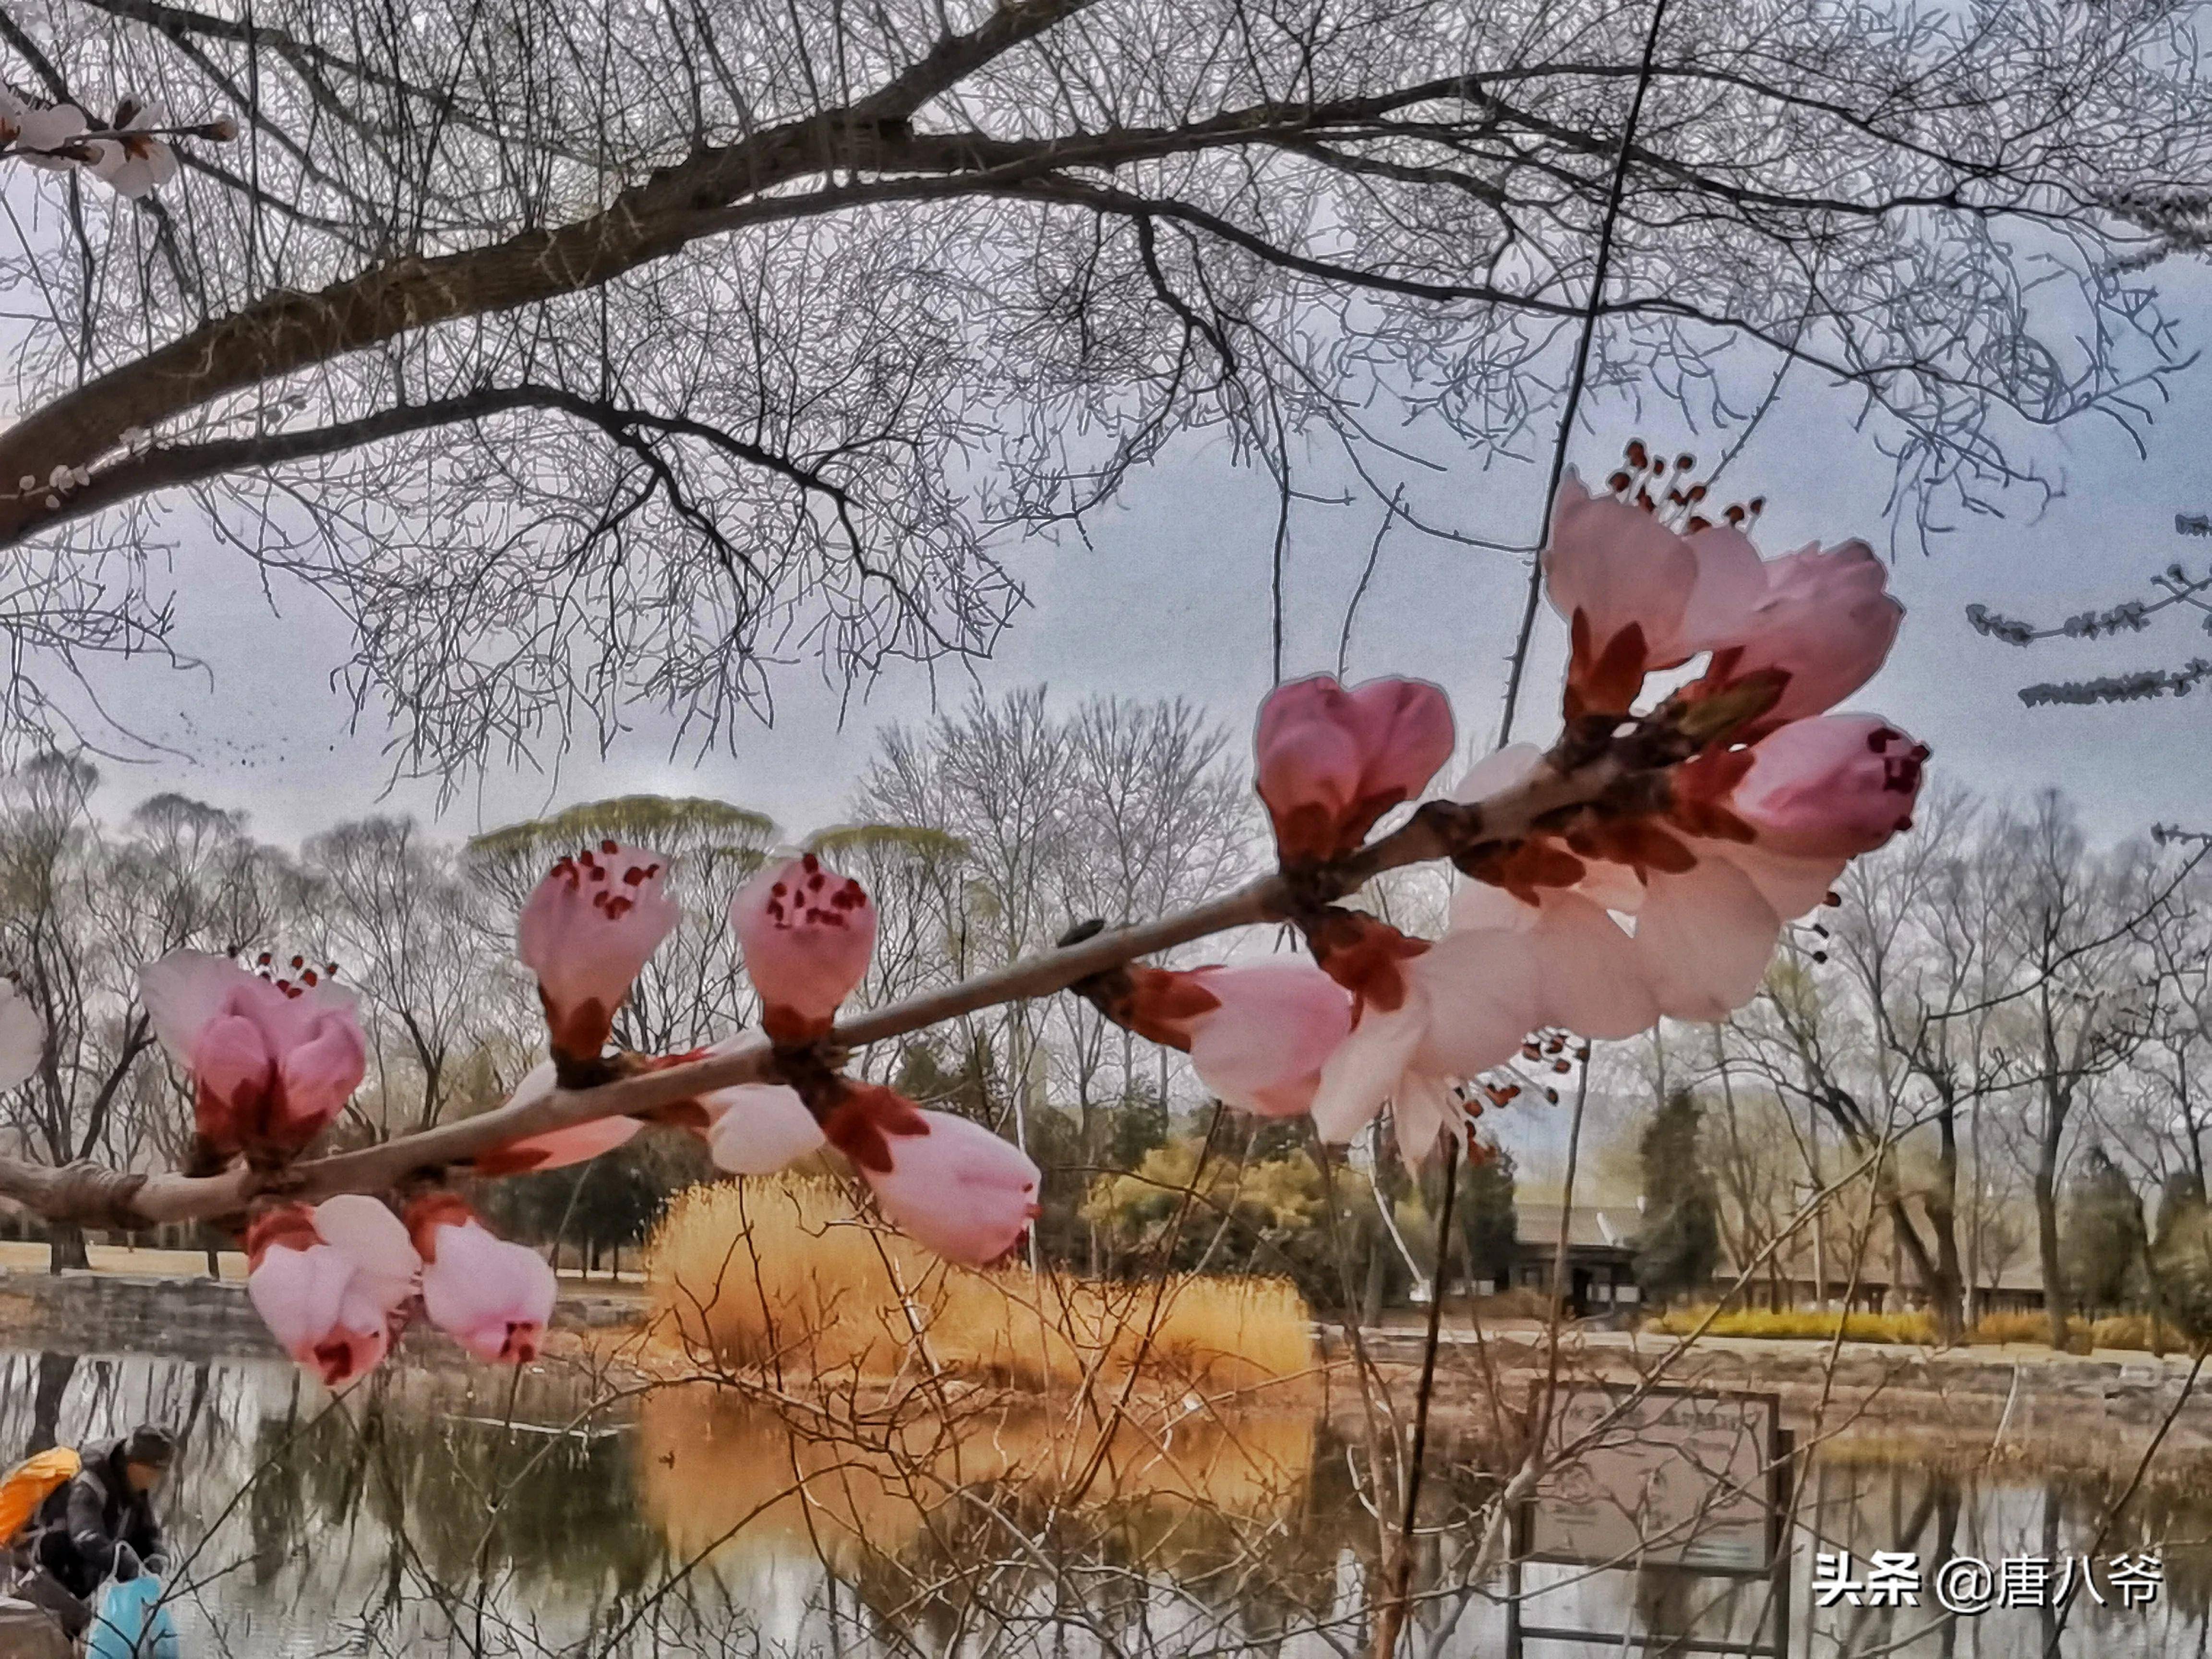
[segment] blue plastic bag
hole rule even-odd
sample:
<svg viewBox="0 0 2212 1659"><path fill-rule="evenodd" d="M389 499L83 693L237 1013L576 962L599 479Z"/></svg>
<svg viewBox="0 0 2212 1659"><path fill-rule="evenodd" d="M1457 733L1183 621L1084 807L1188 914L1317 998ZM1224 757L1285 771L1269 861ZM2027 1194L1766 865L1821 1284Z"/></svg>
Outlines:
<svg viewBox="0 0 2212 1659"><path fill-rule="evenodd" d="M181 1659L179 1641L172 1613L161 1601L161 1581L139 1564L127 1546L119 1551L115 1577L109 1581L100 1596L96 1616L87 1637L86 1659Z"/></svg>

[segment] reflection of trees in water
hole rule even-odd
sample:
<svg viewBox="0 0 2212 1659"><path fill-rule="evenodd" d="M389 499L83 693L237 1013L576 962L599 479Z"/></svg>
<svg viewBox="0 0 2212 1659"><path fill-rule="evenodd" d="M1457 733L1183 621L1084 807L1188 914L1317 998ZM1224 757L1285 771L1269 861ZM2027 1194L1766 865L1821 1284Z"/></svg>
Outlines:
<svg viewBox="0 0 2212 1659"><path fill-rule="evenodd" d="M547 1433L501 1421L507 1403L437 1371L391 1370L336 1407L287 1367L0 1353L0 1455L16 1457L41 1440L82 1444L154 1416L185 1428L185 1445L167 1505L179 1538L199 1548L185 1608L196 1651L215 1656L349 1647L368 1654L824 1656L1121 1654L1133 1659L1359 1651L1376 1540L1340 1444L1300 1412L1194 1413L1167 1425L1125 1425L1110 1436L1034 1407L953 1403L950 1421L915 1395L901 1408L836 1418L744 1404L732 1392L671 1387L642 1401L635 1432ZM1798 1508L1801 1548L1916 1551L1930 1568L1949 1553L2063 1555L2084 1547L2120 1485L2105 1475L1984 1478L1925 1462L1880 1464L1819 1464ZM2168 1623L2083 1608L2067 1637L2069 1655L2138 1656L2194 1644L2212 1589L2212 1486L2186 1469L2148 1485L2116 1523L2100 1556L2163 1545ZM1452 1448L1423 1505L1413 1650L1446 1659L1489 1652L1493 1631L1456 1595L1492 1486L1472 1443ZM1591 1620L1678 1636L1745 1627L1767 1589L1649 1572L1585 1592ZM1929 1595L1919 1608L1831 1610L1818 1615L1808 1655L1869 1654L1939 1622ZM1907 1653L2039 1650L2039 1615L2016 1613L1929 1632ZM591 1379L546 1370L526 1377L517 1418L557 1427L586 1411Z"/></svg>
<svg viewBox="0 0 2212 1659"><path fill-rule="evenodd" d="M811 1570L817 1580L814 1626L836 1624L868 1647L960 1652L965 1641L1029 1652L1085 1628L1117 1648L1156 1651L1152 1638L1173 1632L1177 1650L1225 1644L1231 1652L1326 1615L1337 1542L1305 1522L1317 1431L1310 1413L1255 1412L1234 1422L1194 1413L1168 1426L1072 1420L1047 1407L956 1406L950 1422L933 1410L798 1418L701 1388L658 1393L643 1407L639 1449L646 1506L669 1540L675 1572L755 1572L778 1564ZM799 1628L763 1634L800 1639Z"/></svg>
<svg viewBox="0 0 2212 1659"><path fill-rule="evenodd" d="M2101 1553L2159 1552L2164 1556L2165 1595L2175 1609L2200 1622L2212 1613L2212 1463L2199 1453L2188 1462L2176 1460L2158 1471L2115 1517ZM2050 1483L2068 1528L2084 1538L2090 1534L2124 1486L2123 1478L2106 1472L2074 1472L2054 1476Z"/></svg>

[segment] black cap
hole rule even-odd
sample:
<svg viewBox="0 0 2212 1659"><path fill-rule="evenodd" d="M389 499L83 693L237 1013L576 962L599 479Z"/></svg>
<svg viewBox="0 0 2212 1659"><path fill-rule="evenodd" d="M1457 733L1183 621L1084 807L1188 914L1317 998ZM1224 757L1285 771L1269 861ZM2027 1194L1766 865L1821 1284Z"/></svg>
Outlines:
<svg viewBox="0 0 2212 1659"><path fill-rule="evenodd" d="M175 1437L163 1426L148 1424L140 1425L131 1433L123 1446L123 1462L127 1464L137 1464L166 1469L173 1460L176 1449Z"/></svg>

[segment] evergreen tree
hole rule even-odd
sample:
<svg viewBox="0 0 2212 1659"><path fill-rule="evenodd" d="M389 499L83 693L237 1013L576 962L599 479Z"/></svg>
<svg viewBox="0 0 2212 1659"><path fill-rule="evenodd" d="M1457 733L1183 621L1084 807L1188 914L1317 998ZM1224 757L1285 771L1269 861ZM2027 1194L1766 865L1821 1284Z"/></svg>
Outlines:
<svg viewBox="0 0 2212 1659"><path fill-rule="evenodd" d="M2142 1202L2133 1185L2100 1146L2090 1146L2069 1189L2062 1246L2067 1281L2081 1308L2091 1315L2118 1310L2134 1300L2147 1243Z"/></svg>
<svg viewBox="0 0 2212 1659"><path fill-rule="evenodd" d="M1640 1137L1639 1147L1646 1224L1638 1239L1635 1273L1645 1298L1664 1304L1701 1289L1711 1282L1719 1259L1718 1209L1715 1181L1702 1160L1699 1133L1704 1107L1685 1090L1674 1094L1659 1108Z"/></svg>
<svg viewBox="0 0 2212 1659"><path fill-rule="evenodd" d="M1460 1188L1456 1201L1465 1255L1464 1271L1472 1280L1489 1279L1501 1289L1510 1285L1517 1249L1517 1214L1515 1204L1516 1168L1510 1154L1491 1139L1474 1142L1469 1158L1459 1173Z"/></svg>

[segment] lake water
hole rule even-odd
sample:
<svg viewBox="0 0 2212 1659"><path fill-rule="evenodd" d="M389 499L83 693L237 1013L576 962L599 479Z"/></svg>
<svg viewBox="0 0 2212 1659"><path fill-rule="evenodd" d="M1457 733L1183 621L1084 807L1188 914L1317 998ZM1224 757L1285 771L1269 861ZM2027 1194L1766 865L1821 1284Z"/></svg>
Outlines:
<svg viewBox="0 0 2212 1659"><path fill-rule="evenodd" d="M576 1367L544 1366L519 1379L478 1369L392 1368L337 1403L284 1365L257 1361L0 1352L0 1462L53 1441L82 1444L156 1419L182 1432L180 1463L162 1502L185 1565L171 1581L187 1659L352 1655L931 1656L939 1659L1322 1659L1364 1652L1364 1605L1377 1538L1342 1444L1313 1418L1277 1412L1238 1420L1194 1418L1160 1440L1107 1441L1018 1409L917 1405L884 1419L694 1385L641 1391ZM2212 1492L2154 1481L2106 1527L2094 1571L2106 1606L2079 1598L2063 1620L2033 1605L1947 1615L1924 1577L1917 1606L1815 1606L1814 1553L1850 1553L1860 1582L1875 1551L1917 1553L1928 1576L1951 1557L2059 1560L2089 1548L2116 1493L2108 1480L1944 1475L1923 1463L1826 1461L1795 1498L1788 1652L1799 1656L2063 1655L2093 1659L2205 1653L2212 1576ZM1522 1652L1571 1659L1622 1652L1619 1642L1537 1638L1531 1628L1653 1633L1647 1652L1743 1651L1778 1591L1771 1579L1532 1562L1521 1569ZM1471 1589L1461 1583L1481 1478L1466 1471L1433 1482L1434 1523L1419 1556L1419 1601L1402 1652L1439 1659L1511 1655L1505 1580ZM2123 1608L2110 1558L2160 1555L2164 1579L2149 1604ZM2032 1595L2033 1567L2020 1569L2014 1600Z"/></svg>

